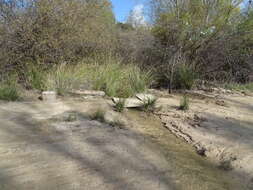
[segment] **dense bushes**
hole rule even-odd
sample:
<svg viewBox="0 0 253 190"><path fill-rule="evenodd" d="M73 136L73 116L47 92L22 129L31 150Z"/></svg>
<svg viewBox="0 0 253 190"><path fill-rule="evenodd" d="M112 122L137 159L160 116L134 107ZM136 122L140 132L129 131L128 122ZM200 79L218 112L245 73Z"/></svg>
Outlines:
<svg viewBox="0 0 253 190"><path fill-rule="evenodd" d="M1 50L0 57L1 66L3 71L11 67L19 70L24 69L27 62L35 64L40 63L50 67L51 65L66 62L76 62L88 55L99 52L104 52L113 49L115 19L112 12L110 2L106 0L95 1L83 0L82 1L76 0L67 1L63 0L9 0L0 2L0 46Z"/></svg>
<svg viewBox="0 0 253 190"><path fill-rule="evenodd" d="M253 35L252 37L253 21L252 10L249 8L241 9L241 1L234 1L230 0L224 1L202 1L198 0L194 1L187 1L155 0L152 3L154 13L154 26L152 29L153 34L160 45L160 50L162 53L162 61L158 62L165 68L174 63L169 60L179 52L185 57L186 63L190 66L195 65L194 71L199 73L199 77L203 79L222 82L226 82L230 81L246 83L250 80L249 76L253 71L252 65L253 63L252 59ZM172 67L169 68L171 72Z"/></svg>
<svg viewBox="0 0 253 190"><path fill-rule="evenodd" d="M3 80L8 73L18 72L18 82L28 89L49 90L54 90L63 95L74 89L82 88L102 90L109 96L129 97L138 92L144 91L150 84L154 75L155 87L178 88L191 89L197 77L206 80L210 80L225 83L246 83L252 80L253 66L252 52L253 42L252 30L253 26L253 11L249 8L242 9L239 1L228 0L224 1L202 1L198 0L190 1L151 0L151 11L153 17L148 19L151 23L140 26L115 22L111 4L109 0L27 0L5 0L0 2L0 79Z"/></svg>

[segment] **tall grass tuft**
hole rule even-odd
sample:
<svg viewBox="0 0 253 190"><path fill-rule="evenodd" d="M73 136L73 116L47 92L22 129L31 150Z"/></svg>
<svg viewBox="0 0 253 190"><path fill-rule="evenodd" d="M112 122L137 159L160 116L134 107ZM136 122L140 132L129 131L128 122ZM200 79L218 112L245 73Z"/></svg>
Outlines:
<svg viewBox="0 0 253 190"><path fill-rule="evenodd" d="M125 107L125 99L121 98L120 100L119 98L119 101L115 103L115 110L118 112L123 112Z"/></svg>
<svg viewBox="0 0 253 190"><path fill-rule="evenodd" d="M232 83L226 84L225 85L224 87L231 90L244 91L249 91L253 92L253 82L245 84Z"/></svg>
<svg viewBox="0 0 253 190"><path fill-rule="evenodd" d="M107 95L112 97L117 96L115 97L125 98L133 96L137 93L142 92L149 86L152 80L152 77L150 73L141 71L139 68L133 65L125 65L121 64L121 60L116 58L108 58L103 65L95 65L94 70L91 71L91 77L92 85L95 90L104 90Z"/></svg>
<svg viewBox="0 0 253 190"><path fill-rule="evenodd" d="M27 70L25 74L26 82L32 89L43 90L46 88L45 79L46 81L46 74L41 67L32 65L33 64L29 64L27 67Z"/></svg>
<svg viewBox="0 0 253 190"><path fill-rule="evenodd" d="M1 100L10 101L14 101L19 100L20 96L18 84L16 78L12 77L10 78L6 81L0 83L0 98Z"/></svg>
<svg viewBox="0 0 253 190"><path fill-rule="evenodd" d="M149 98L143 101L143 105L142 105L141 109L146 112L154 112L156 108L157 99L155 98Z"/></svg>
<svg viewBox="0 0 253 190"><path fill-rule="evenodd" d="M195 81L197 77L197 75L191 67L186 65L183 65L179 66L176 76L176 83L177 83L176 85L177 87L182 89L186 89L191 90L194 85Z"/></svg>
<svg viewBox="0 0 253 190"><path fill-rule="evenodd" d="M184 95L181 100L180 103L179 109L185 111L189 110L189 98L185 95Z"/></svg>
<svg viewBox="0 0 253 190"><path fill-rule="evenodd" d="M63 64L55 68L50 72L49 72L47 76L46 87L47 90L55 90L60 95L64 95L70 92L74 89L78 89L84 81L84 77L82 72L79 69L78 71L78 67L69 65L68 65Z"/></svg>
<svg viewBox="0 0 253 190"><path fill-rule="evenodd" d="M74 89L86 88L96 90L100 90L105 92L107 96L125 98L133 96L137 93L145 91L147 87L151 84L152 78L151 74L148 72L141 71L138 67L130 64L126 65L122 64L120 59L118 58L107 56L102 57L90 58L83 61L76 65L61 65L52 70L47 76L46 85L46 90L56 90L58 94L63 95L69 92Z"/></svg>

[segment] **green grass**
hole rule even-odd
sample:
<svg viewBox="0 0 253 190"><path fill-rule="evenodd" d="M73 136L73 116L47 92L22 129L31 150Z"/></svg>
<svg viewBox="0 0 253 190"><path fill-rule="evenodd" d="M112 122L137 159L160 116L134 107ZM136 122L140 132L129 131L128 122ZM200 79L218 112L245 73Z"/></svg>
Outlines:
<svg viewBox="0 0 253 190"><path fill-rule="evenodd" d="M105 92L107 96L125 98L133 96L137 93L145 91L147 87L151 84L152 78L151 73L141 71L138 67L130 64L126 65L122 64L120 59L114 58L108 56L103 59L90 59L84 60L80 63L76 65L61 65L51 71L47 76L46 89L49 90L55 90L61 95L67 94L69 92L74 89L80 89L83 85L86 88L96 90L100 90Z"/></svg>
<svg viewBox="0 0 253 190"><path fill-rule="evenodd" d="M176 75L176 80L175 78L176 85L178 88L187 89L189 90L193 88L195 81L197 77L197 75L191 67L186 65L181 65L178 69Z"/></svg>
<svg viewBox="0 0 253 190"><path fill-rule="evenodd" d="M0 86L0 98L1 100L10 101L15 101L20 99L20 97L19 88L16 80L14 79L10 79L6 81L1 83Z"/></svg>
<svg viewBox="0 0 253 190"><path fill-rule="evenodd" d="M150 85L152 78L150 73L143 72L137 67L133 65L124 65L119 62L121 61L114 60L111 60L103 65L96 66L91 73L91 77L90 81L92 81L92 85L93 89L105 91L106 95L112 97L116 97L125 98L133 96L137 93L145 91L148 86Z"/></svg>
<svg viewBox="0 0 253 190"><path fill-rule="evenodd" d="M249 91L253 92L253 82L245 84L232 83L226 84L225 85L224 87L231 90L243 91L247 90L245 91Z"/></svg>
<svg viewBox="0 0 253 190"><path fill-rule="evenodd" d="M80 87L84 82L84 73L82 73L79 69L79 67L70 65L64 65L64 64L55 68L50 72L47 75L46 86L46 90L54 90L60 95L65 95L69 93L74 89L79 89Z"/></svg>
<svg viewBox="0 0 253 190"><path fill-rule="evenodd" d="M94 120L99 121L103 123L105 123L105 111L100 109L96 110L93 114L90 115L91 120Z"/></svg>
<svg viewBox="0 0 253 190"><path fill-rule="evenodd" d="M157 99L153 98L152 99L150 98L146 99L148 100L143 101L143 105L142 105L141 109L146 112L154 112L155 108L156 110L156 105Z"/></svg>
<svg viewBox="0 0 253 190"><path fill-rule="evenodd" d="M189 110L189 98L185 95L184 95L181 100L180 103L179 109L185 111Z"/></svg>
<svg viewBox="0 0 253 190"><path fill-rule="evenodd" d="M119 101L115 103L115 111L119 112L123 112L125 107L125 99L121 98L120 100L119 98Z"/></svg>
<svg viewBox="0 0 253 190"><path fill-rule="evenodd" d="M41 67L30 64L30 65L27 66L27 71L26 69L25 76L26 82L30 88L40 90L42 91L43 90L46 88L45 84L46 78L46 74Z"/></svg>
<svg viewBox="0 0 253 190"><path fill-rule="evenodd" d="M65 95L76 89L87 89L100 90L105 92L107 96L125 98L133 96L137 93L145 91L150 85L152 81L152 76L150 72L145 72L140 70L136 65L132 64L123 64L120 58L108 55L104 55L86 59L76 64L62 64L52 67L50 71L46 71L41 67L31 65L27 65L27 71L25 74L26 82L31 89L48 90L52 90L56 91L60 95Z"/></svg>

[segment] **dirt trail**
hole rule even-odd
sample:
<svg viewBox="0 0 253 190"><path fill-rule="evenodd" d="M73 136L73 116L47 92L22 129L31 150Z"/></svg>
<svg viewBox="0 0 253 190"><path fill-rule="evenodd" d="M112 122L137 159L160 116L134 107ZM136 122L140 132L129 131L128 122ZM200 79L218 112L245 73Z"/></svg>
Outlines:
<svg viewBox="0 0 253 190"><path fill-rule="evenodd" d="M191 148L172 135L163 127L159 121L148 117L141 118L135 113L129 112L126 116L132 124L123 129L115 129L108 125L88 120L85 115L98 108L111 109L104 99L84 102L60 102L48 104L38 102L28 103L0 103L0 189L39 189L83 189L116 190L120 189L139 190L163 190L175 189L192 190L218 189L223 190L238 189L238 185L233 178L226 173L218 169L207 160L195 154ZM70 122L55 120L58 116L68 113L73 110L81 116L77 121Z"/></svg>

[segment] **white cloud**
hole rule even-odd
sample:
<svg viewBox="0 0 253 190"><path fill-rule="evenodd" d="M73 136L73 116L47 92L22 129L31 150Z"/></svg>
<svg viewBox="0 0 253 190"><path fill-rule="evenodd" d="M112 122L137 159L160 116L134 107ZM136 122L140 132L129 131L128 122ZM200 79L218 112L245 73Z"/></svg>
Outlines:
<svg viewBox="0 0 253 190"><path fill-rule="evenodd" d="M135 27L139 26L146 25L146 22L144 14L144 5L142 4L138 4L140 5L136 5L131 12L129 18L128 17L128 22L132 24Z"/></svg>

